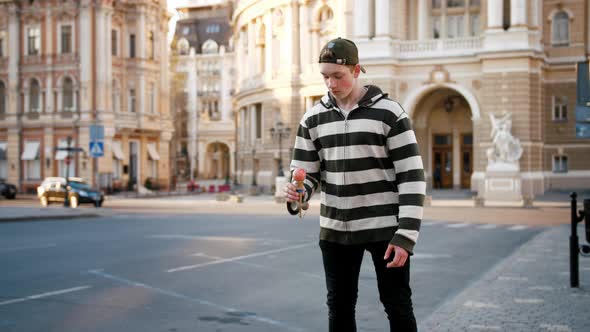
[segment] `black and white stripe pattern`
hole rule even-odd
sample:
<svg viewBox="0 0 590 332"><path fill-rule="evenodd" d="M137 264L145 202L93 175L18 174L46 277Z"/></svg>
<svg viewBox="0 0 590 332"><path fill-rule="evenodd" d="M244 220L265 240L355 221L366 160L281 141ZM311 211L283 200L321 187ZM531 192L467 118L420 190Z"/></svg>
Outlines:
<svg viewBox="0 0 590 332"><path fill-rule="evenodd" d="M425 192L423 167L415 136L408 116L398 103L389 99L376 86L368 86L368 91L360 102L347 116L343 115L329 95L324 96L321 102L305 113L298 128L290 171L303 167L308 173L304 184L307 190L305 199L308 200L321 184L321 194L320 238L345 244L387 240L392 244L400 246L411 252L418 238Z"/></svg>

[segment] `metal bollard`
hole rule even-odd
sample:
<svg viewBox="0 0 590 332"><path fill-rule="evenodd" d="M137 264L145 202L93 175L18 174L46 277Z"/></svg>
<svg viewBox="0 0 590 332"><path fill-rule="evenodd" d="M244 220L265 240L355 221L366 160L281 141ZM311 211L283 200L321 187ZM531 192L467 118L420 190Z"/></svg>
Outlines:
<svg viewBox="0 0 590 332"><path fill-rule="evenodd" d="M579 255L581 254L585 256L590 254L590 246L586 245L580 246L577 233L577 224L583 220L585 220L586 231L586 240L590 243L590 199L584 200L584 206L585 210L577 211L577 192L572 192L570 196L571 198L571 224L570 247L570 283L571 287L579 287Z"/></svg>

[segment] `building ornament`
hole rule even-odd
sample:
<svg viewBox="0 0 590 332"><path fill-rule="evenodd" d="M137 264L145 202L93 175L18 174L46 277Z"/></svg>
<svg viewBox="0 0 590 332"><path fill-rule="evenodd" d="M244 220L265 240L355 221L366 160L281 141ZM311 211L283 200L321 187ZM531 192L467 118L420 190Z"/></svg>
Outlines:
<svg viewBox="0 0 590 332"><path fill-rule="evenodd" d="M521 157L523 152L520 141L511 134L512 118L512 114L508 112L504 112L498 119L492 114L489 115L492 126L491 135L493 146L487 149L488 164L488 168L493 165L498 166L504 164L512 165L516 164Z"/></svg>

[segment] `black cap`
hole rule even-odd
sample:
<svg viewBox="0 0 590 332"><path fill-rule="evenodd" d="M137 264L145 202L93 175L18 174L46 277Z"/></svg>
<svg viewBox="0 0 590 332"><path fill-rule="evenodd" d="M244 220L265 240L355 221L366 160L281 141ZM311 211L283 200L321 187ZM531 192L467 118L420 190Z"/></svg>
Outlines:
<svg viewBox="0 0 590 332"><path fill-rule="evenodd" d="M332 63L342 65L355 65L359 63L358 50L355 44L351 40L345 39L339 37L330 41L324 46L320 52L319 63ZM363 73L366 73L365 67L360 66Z"/></svg>

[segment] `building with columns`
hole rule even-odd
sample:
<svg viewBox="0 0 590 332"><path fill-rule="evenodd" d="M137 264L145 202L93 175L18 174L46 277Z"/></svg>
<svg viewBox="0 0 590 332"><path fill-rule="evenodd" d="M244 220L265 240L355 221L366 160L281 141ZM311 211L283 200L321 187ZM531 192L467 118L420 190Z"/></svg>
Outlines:
<svg viewBox="0 0 590 332"><path fill-rule="evenodd" d="M134 189L141 188L149 178L151 183L165 189L169 183L169 145L174 129L169 115L168 78L168 52L166 40L167 20L166 1L54 0L1 0L0 6L0 115L0 176L10 182L17 183L22 191L33 191L44 178L50 176L64 176L68 166L70 176L79 176L102 188ZM104 156L96 159L89 156L90 125L104 126ZM75 154L69 166L65 161L65 153L56 152L55 148L65 146L67 136L72 137L74 145L83 148L85 152Z"/></svg>
<svg viewBox="0 0 590 332"><path fill-rule="evenodd" d="M237 2L233 18L237 86L235 100L238 117L238 177L241 183L248 184L254 176L258 183L271 187L276 173L278 156L288 161L296 127L303 113L326 92L317 65L319 48L329 39L340 36L354 40L359 48L361 61L368 71L360 76L364 83L376 84L402 105L412 119L421 150L428 183L432 186L434 169L441 169L441 181L436 185L445 188L464 188L478 191L481 187L488 161L486 151L492 144L490 115L512 114L512 134L519 139L523 150L519 165L523 197L532 197L548 190L565 190L590 187L590 140L575 137L576 62L588 60L590 53L590 7L585 0L550 1L530 0L276 0L272 1L242 0ZM279 121L292 128L291 136L280 151L269 130Z"/></svg>
<svg viewBox="0 0 590 332"><path fill-rule="evenodd" d="M171 78L172 94L171 105L175 120L176 133L173 140L174 173L178 182L221 179L228 181L233 178L235 154L235 125L232 108L232 96L234 83L232 78L234 54L232 49L230 21L232 12L232 2L225 0L202 0L176 9L180 16L177 22L171 57Z"/></svg>

